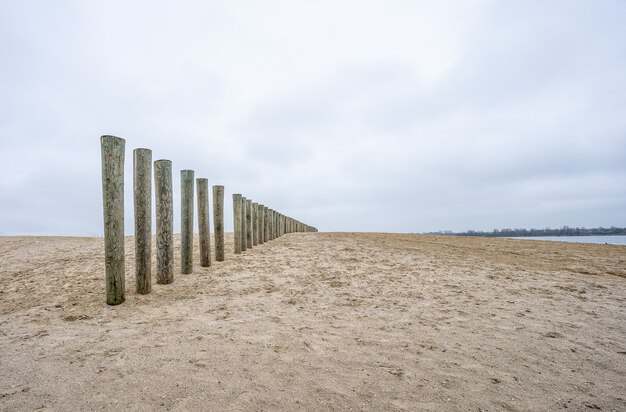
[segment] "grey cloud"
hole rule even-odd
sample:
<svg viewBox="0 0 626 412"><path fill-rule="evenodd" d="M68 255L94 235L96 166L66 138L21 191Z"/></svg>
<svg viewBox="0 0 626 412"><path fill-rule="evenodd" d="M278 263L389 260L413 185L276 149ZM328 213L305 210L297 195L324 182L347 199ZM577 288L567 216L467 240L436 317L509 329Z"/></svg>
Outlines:
<svg viewBox="0 0 626 412"><path fill-rule="evenodd" d="M132 148L153 148L153 157L173 160L175 187L179 187L179 169L190 168L213 184L226 185L228 230L230 226L229 196L236 191L325 230L423 231L571 225L625 225L626 141L626 89L625 4L621 2L449 2L443 7L415 3L399 5L373 1L340 6L323 2L296 9L286 3L269 12L260 4L148 2L90 3L5 3L0 6L0 58L12 64L0 66L0 84L5 95L0 104L1 192L0 233L100 235L101 229L99 135L111 133L127 138L127 232L132 233Z"/></svg>

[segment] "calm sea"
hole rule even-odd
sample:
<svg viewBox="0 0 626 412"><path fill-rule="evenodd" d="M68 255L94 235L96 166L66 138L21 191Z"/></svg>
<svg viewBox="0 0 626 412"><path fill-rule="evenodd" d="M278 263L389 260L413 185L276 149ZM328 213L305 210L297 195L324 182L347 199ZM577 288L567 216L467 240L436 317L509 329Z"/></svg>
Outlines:
<svg viewBox="0 0 626 412"><path fill-rule="evenodd" d="M612 235L608 236L556 236L534 237L509 237L512 239L539 240L569 242L591 243L598 244L626 245L626 235Z"/></svg>

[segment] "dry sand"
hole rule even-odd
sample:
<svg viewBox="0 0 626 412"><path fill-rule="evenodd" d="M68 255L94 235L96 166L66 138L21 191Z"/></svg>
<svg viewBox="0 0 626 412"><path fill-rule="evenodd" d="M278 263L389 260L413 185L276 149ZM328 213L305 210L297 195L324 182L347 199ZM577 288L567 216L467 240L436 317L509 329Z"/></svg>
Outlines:
<svg viewBox="0 0 626 412"><path fill-rule="evenodd" d="M213 262L212 268L199 268L197 250L193 275L176 275L173 285L153 285L153 293L143 296L134 294L133 238L127 238L127 302L112 308L104 304L103 241L95 238L0 237L0 410L370 410L481 411L626 410L626 247L620 246L492 239L383 234L290 234L237 256L227 253L225 262ZM232 237L227 237L227 250L232 251Z"/></svg>

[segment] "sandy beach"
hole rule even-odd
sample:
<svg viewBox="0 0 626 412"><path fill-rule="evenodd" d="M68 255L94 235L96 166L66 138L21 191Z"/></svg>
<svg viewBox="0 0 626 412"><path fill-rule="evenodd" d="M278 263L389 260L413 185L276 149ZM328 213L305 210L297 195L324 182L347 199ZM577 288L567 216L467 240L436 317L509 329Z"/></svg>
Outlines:
<svg viewBox="0 0 626 412"><path fill-rule="evenodd" d="M253 410L490 411L626 411L626 246L392 234L304 233L287 235L234 256L231 235L226 237L226 261L200 268L196 238L193 275L181 275L177 242L175 283L168 285L153 284L151 295L135 294L133 237L126 238L126 303L112 307L105 305L102 238L0 237L0 411L40 410Z"/></svg>

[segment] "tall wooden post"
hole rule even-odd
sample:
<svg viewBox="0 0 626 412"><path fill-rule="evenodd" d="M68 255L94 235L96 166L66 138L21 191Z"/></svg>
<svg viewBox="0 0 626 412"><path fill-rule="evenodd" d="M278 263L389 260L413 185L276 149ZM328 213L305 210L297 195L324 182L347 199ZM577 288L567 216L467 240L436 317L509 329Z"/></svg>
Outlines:
<svg viewBox="0 0 626 412"><path fill-rule="evenodd" d="M211 264L210 241L209 203L208 186L208 179L203 178L196 179L198 218L199 241L200 251L200 263L202 267L209 267Z"/></svg>
<svg viewBox="0 0 626 412"><path fill-rule="evenodd" d="M193 266L193 238L194 198L194 170L181 170L181 253L181 274L192 274Z"/></svg>
<svg viewBox="0 0 626 412"><path fill-rule="evenodd" d="M157 284L169 284L173 282L174 278L173 228L173 205L172 182L172 162L169 160L156 160L154 164L155 196L156 222L156 242L157 264Z"/></svg>
<svg viewBox="0 0 626 412"><path fill-rule="evenodd" d="M251 199L247 199L246 202L246 245L249 250L253 247L253 242L252 237L253 237L252 214L252 203Z"/></svg>
<svg viewBox="0 0 626 412"><path fill-rule="evenodd" d="M274 211L271 209L267 211L268 213L269 219L268 228L270 232L270 240L274 240Z"/></svg>
<svg viewBox="0 0 626 412"><path fill-rule="evenodd" d="M242 206L242 194L233 194L233 211L234 225L233 229L234 235L234 254L240 254L242 250L242 236L241 238L242 231L241 227L242 221L241 222L242 212L241 210Z"/></svg>
<svg viewBox="0 0 626 412"><path fill-rule="evenodd" d="M258 214L258 224L259 228L258 241L259 245L264 243L264 205L260 204L259 203L257 212Z"/></svg>
<svg viewBox="0 0 626 412"><path fill-rule="evenodd" d="M124 233L124 172L125 140L114 136L101 136L102 185L103 194L104 237L105 255L106 301L108 305L115 305L123 303L125 299L125 256Z"/></svg>
<svg viewBox="0 0 626 412"><path fill-rule="evenodd" d="M224 186L218 185L213 186L213 203L214 225L215 249L215 260L220 262L224 260L224 218L223 214L224 200Z"/></svg>
<svg viewBox="0 0 626 412"><path fill-rule="evenodd" d="M269 227L269 220L270 222L269 215L269 209L268 207L264 207L264 242L268 242L270 240L269 233L270 232Z"/></svg>
<svg viewBox="0 0 626 412"><path fill-rule="evenodd" d="M274 217L272 220L272 225L275 227L272 229L274 233L272 236L274 239L275 241L277 237L278 239L278 212L274 210L272 210L272 214Z"/></svg>
<svg viewBox="0 0 626 412"><path fill-rule="evenodd" d="M246 198L242 196L242 200L241 217L241 227L240 229L242 242L241 240L241 249L244 253L247 249L246 235L247 231L246 224L246 210L247 202Z"/></svg>
<svg viewBox="0 0 626 412"><path fill-rule="evenodd" d="M252 208L251 210L253 231L252 236L252 245L257 247L258 243L258 231L259 233L258 224L258 203L254 202L252 204Z"/></svg>
<svg viewBox="0 0 626 412"><path fill-rule="evenodd" d="M135 226L135 267L136 293L141 294L148 294L151 290L151 245L152 235L151 208L152 164L152 153L151 149L139 148L134 150L133 154L134 178L134 204Z"/></svg>

